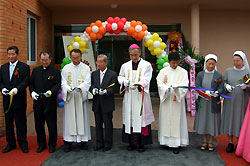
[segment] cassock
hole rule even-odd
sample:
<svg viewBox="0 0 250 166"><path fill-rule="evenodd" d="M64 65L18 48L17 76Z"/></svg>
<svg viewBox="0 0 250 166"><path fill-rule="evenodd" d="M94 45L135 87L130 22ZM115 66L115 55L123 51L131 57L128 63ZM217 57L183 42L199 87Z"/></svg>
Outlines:
<svg viewBox="0 0 250 166"><path fill-rule="evenodd" d="M131 60L125 63L121 67L120 72L118 77L118 81L121 86L121 92L125 90L123 101L123 135L122 141L127 143L131 143L131 133L141 133L136 136L132 138L134 142L136 137L136 142L133 144L140 144L144 145L148 144L152 144L151 126L150 124L154 121L154 117L151 102L149 90L150 82L152 75L152 68L150 63L142 59L135 63ZM128 87L124 88L124 80L129 80L131 85L136 83L142 85L143 89L137 88L133 90ZM142 107L142 112L140 111Z"/></svg>
<svg viewBox="0 0 250 166"><path fill-rule="evenodd" d="M63 118L64 120L63 133L63 137L64 141L71 142L86 142L91 139L89 116L88 92L91 85L91 81L90 68L86 65L81 62L78 66L71 63L65 66L62 71L62 95L64 102L64 114ZM66 92L69 87L73 88L79 87L80 91L76 90L76 89L71 92Z"/></svg>
<svg viewBox="0 0 250 166"><path fill-rule="evenodd" d="M188 80L188 75L186 70L178 66L175 70L169 66L162 69L159 73L157 77L157 82L160 99L159 120L158 139L161 145L169 146L170 147L174 147L185 146L189 144L187 122L185 108L185 99L184 97L188 89L176 88L172 88L179 86L188 86L189 81Z"/></svg>

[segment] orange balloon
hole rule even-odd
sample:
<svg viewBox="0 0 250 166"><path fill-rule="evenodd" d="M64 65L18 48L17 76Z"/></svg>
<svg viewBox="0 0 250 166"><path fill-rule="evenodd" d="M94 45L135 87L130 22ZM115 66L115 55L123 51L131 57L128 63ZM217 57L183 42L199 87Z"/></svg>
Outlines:
<svg viewBox="0 0 250 166"><path fill-rule="evenodd" d="M98 33L96 33L96 39L101 39L102 37L102 33L101 35L98 31Z"/></svg>
<svg viewBox="0 0 250 166"><path fill-rule="evenodd" d="M84 30L89 34L92 32L92 28L90 27L88 27Z"/></svg>
<svg viewBox="0 0 250 166"><path fill-rule="evenodd" d="M135 31L132 35L133 38L137 38L137 33Z"/></svg>
<svg viewBox="0 0 250 166"><path fill-rule="evenodd" d="M98 28L100 29L99 30L100 34L104 35L106 32L105 28L102 26Z"/></svg>
<svg viewBox="0 0 250 166"><path fill-rule="evenodd" d="M92 32L90 34L91 41L95 41L96 39L96 33Z"/></svg>
<svg viewBox="0 0 250 166"><path fill-rule="evenodd" d="M142 26L142 31L146 31L148 28L144 23Z"/></svg>
<svg viewBox="0 0 250 166"><path fill-rule="evenodd" d="M131 26L134 27L136 26L136 21L134 20L133 19L130 23Z"/></svg>
<svg viewBox="0 0 250 166"><path fill-rule="evenodd" d="M91 29L95 24L96 23L91 23L90 25Z"/></svg>
<svg viewBox="0 0 250 166"><path fill-rule="evenodd" d="M130 36L135 32L134 26L133 28L132 26L128 28L127 34Z"/></svg>
<svg viewBox="0 0 250 166"><path fill-rule="evenodd" d="M141 21L137 21L136 23L137 25L141 25L142 27L142 22Z"/></svg>
<svg viewBox="0 0 250 166"><path fill-rule="evenodd" d="M144 31L140 31L141 32L138 32L137 36L139 37L137 38L143 39L145 35L145 32Z"/></svg>
<svg viewBox="0 0 250 166"><path fill-rule="evenodd" d="M99 20L97 20L96 23L97 26L100 27L102 26L102 22Z"/></svg>
<svg viewBox="0 0 250 166"><path fill-rule="evenodd" d="M138 41L141 41L143 39L136 37L138 38L134 38Z"/></svg>

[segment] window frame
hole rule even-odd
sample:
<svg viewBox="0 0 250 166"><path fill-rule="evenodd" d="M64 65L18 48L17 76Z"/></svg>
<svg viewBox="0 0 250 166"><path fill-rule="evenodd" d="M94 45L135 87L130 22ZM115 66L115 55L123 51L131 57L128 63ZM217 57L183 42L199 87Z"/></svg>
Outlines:
<svg viewBox="0 0 250 166"><path fill-rule="evenodd" d="M29 65L33 65L37 64L37 19L33 16L29 14L27 14L27 64ZM35 46L35 60L32 61L31 58L32 60L32 54L31 56L32 51L31 44L32 40L31 42L32 38L31 40L31 20L32 18L35 22L35 44L34 42Z"/></svg>

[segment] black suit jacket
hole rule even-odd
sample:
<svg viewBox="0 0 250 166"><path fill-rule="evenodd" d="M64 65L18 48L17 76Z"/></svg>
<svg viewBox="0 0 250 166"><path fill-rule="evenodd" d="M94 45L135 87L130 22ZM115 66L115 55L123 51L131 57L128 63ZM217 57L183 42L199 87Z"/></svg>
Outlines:
<svg viewBox="0 0 250 166"><path fill-rule="evenodd" d="M57 96L58 92L61 87L61 75L60 71L51 66L45 69L44 70L42 66L40 66L33 69L30 81L29 89L31 94L33 91L39 94L40 93L46 93L49 89L52 93L52 94L50 98L48 98L44 96L42 98L38 98L38 100L34 100L33 108L34 110L45 109L44 107L48 106L47 110L52 109L56 109L57 107Z"/></svg>
<svg viewBox="0 0 250 166"><path fill-rule="evenodd" d="M26 90L27 87L29 82L30 76L30 69L28 65L22 62L18 61L14 70L13 73L11 80L9 80L10 76L9 75L9 62L1 66L0 74L0 78L1 90L1 92L3 88L7 88L9 91L14 88L16 88L18 89L18 93L15 95L14 95L11 108L16 109L22 108L23 110L24 108L26 109L27 102L26 97L27 97ZM8 109L9 104L10 100L10 96L7 96L3 95L3 102L4 110ZM16 76L15 74L16 72Z"/></svg>
<svg viewBox="0 0 250 166"><path fill-rule="evenodd" d="M91 84L90 91L92 94L92 90L95 88L100 89L107 89L107 94L103 95L94 95L93 99L93 103L92 110L95 112L97 112L100 106L104 112L111 112L115 110L114 96L115 88L116 84L117 86L117 75L114 71L107 69L102 81L102 83L100 86L100 71L98 70L94 71L91 75ZM115 85L111 87L107 88L107 87L112 84L115 83Z"/></svg>
<svg viewBox="0 0 250 166"><path fill-rule="evenodd" d="M211 87L214 91L218 91L219 93L223 93L223 88L224 86L222 74L221 74L215 70L213 76L211 83ZM221 104L217 104L220 100L220 96L219 96L215 98L213 97L211 97L212 110L210 110L214 113L221 112ZM198 73L196 81L196 87L202 87L202 82L204 77L205 71L202 71ZM215 81L219 79L221 79L221 82L219 83Z"/></svg>

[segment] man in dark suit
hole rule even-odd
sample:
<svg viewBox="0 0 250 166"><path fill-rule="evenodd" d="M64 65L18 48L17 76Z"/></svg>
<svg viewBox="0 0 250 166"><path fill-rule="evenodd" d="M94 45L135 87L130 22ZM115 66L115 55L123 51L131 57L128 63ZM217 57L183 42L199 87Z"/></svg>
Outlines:
<svg viewBox="0 0 250 166"><path fill-rule="evenodd" d="M33 108L34 110L35 126L37 137L38 148L36 152L39 153L46 149L46 137L44 125L45 125L45 120L48 127L49 135L49 140L48 144L50 153L54 153L57 141L57 96L58 92L61 87L61 75L60 71L51 66L50 67L51 59L51 54L43 50L40 54L40 58L41 66L37 67L33 69L30 81L30 85L29 87L31 95L34 100Z"/></svg>
<svg viewBox="0 0 250 166"><path fill-rule="evenodd" d="M16 126L17 140L19 145L24 153L28 153L28 143L26 139L27 135L27 123L26 114L27 98L26 89L29 82L30 76L30 69L28 65L22 62L18 61L19 50L17 46L12 46L7 49L7 53L9 60L9 62L2 65L0 72L0 79L1 91L3 95L3 105L5 113L6 137L8 143L6 148L1 152L6 153L16 148L16 143L14 131L14 119ZM13 96L12 105L11 102L11 96Z"/></svg>
<svg viewBox="0 0 250 166"><path fill-rule="evenodd" d="M115 72L111 70L106 67L108 62L107 60L107 56L102 54L97 56L97 64L98 70L94 71L91 76L91 83L90 92L94 95L93 100L93 104L92 109L94 113L95 117L96 131L96 145L95 150L98 150L103 149L103 151L107 151L111 149L112 148L113 136L113 124L112 122L113 114L112 114L115 109L114 97L115 87L117 83L117 76ZM105 133L105 137L103 137L103 124L104 122L105 130L104 128Z"/></svg>

